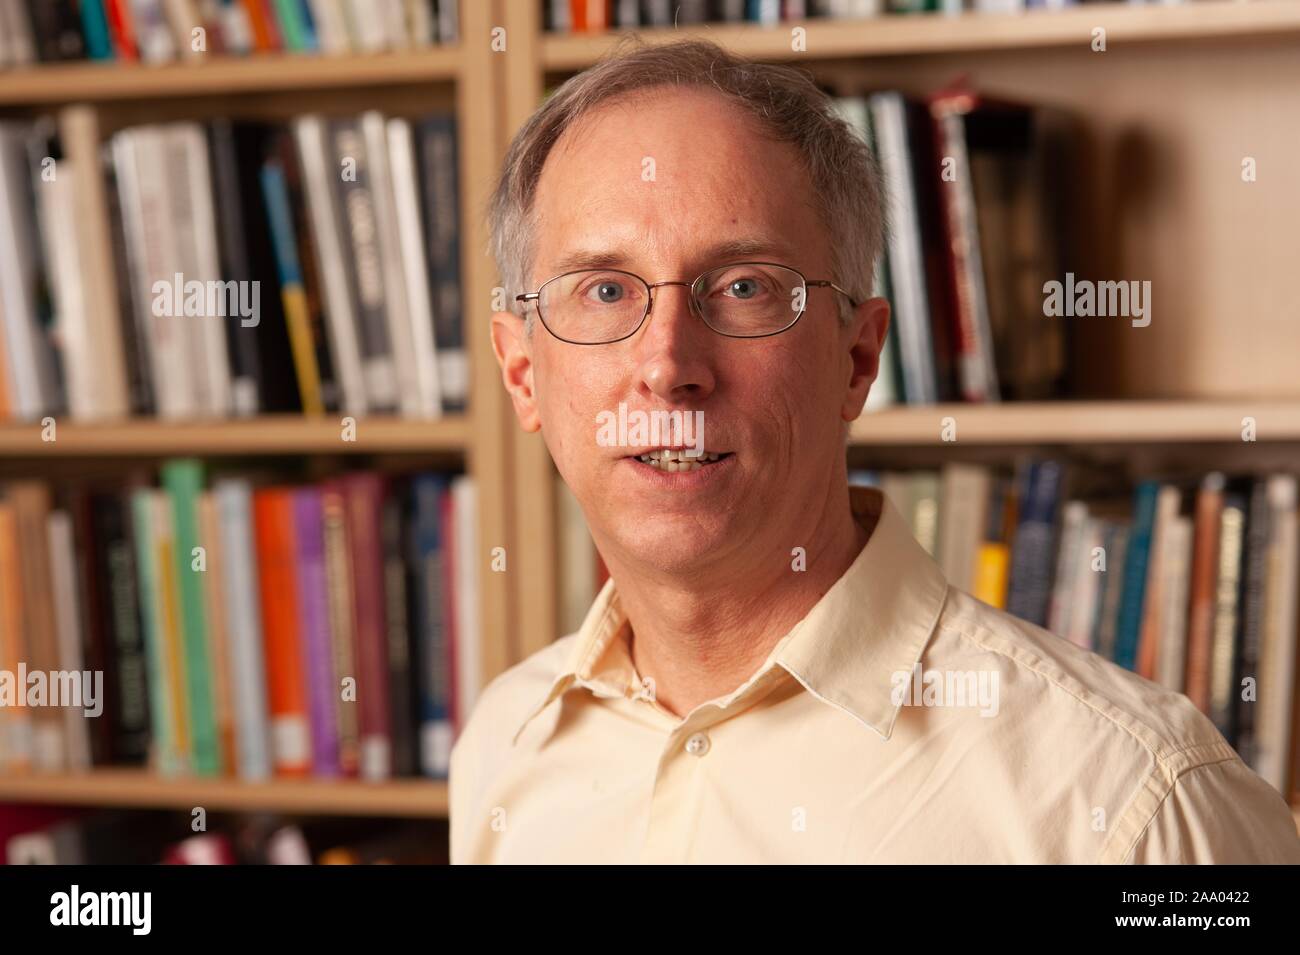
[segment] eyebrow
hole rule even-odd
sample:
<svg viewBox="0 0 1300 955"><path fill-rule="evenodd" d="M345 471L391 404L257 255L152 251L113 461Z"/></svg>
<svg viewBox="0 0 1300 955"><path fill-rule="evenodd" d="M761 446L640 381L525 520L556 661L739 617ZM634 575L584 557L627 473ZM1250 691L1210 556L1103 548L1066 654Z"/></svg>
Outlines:
<svg viewBox="0 0 1300 955"><path fill-rule="evenodd" d="M788 254L788 247L776 239L758 236L724 241L709 248L698 257L700 261L712 264L724 264L728 261L754 256L780 256ZM607 249L602 250L577 250L564 255L556 261L554 266L555 274L578 270L608 268L625 270L635 254L625 249Z"/></svg>

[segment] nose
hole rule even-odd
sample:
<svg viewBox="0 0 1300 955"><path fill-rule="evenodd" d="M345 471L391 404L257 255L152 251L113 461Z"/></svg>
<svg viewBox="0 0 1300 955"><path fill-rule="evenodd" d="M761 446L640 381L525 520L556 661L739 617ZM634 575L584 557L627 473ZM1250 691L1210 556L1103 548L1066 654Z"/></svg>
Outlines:
<svg viewBox="0 0 1300 955"><path fill-rule="evenodd" d="M692 310L690 285L684 282L661 282L652 286L650 311L638 337L636 347L639 387L644 393L653 395L668 403L677 403L685 400L700 401L714 390L713 351L717 337Z"/></svg>

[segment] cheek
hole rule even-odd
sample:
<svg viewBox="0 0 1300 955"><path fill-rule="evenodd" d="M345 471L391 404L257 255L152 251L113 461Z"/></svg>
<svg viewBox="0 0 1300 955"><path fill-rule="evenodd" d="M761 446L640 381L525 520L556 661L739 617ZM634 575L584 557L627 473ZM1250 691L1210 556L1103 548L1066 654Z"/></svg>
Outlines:
<svg viewBox="0 0 1300 955"><path fill-rule="evenodd" d="M552 454L558 459L567 452L577 454L586 452L595 446L598 413L605 408L616 408L617 403L607 397L612 392L597 363L574 360L569 356L554 355L549 348L539 350L535 358L534 385L543 431Z"/></svg>

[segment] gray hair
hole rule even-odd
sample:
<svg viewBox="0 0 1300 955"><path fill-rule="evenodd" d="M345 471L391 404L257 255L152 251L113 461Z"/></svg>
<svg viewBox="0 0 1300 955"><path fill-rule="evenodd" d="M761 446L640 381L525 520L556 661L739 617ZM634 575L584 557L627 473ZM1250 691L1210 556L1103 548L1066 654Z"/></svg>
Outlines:
<svg viewBox="0 0 1300 955"><path fill-rule="evenodd" d="M738 100L776 139L795 146L810 177L815 204L830 235L833 280L860 302L872 294L873 266L881 247L885 227L881 175L871 149L837 113L833 103L807 72L790 67L749 61L705 40L691 39L650 46L627 40L598 63L563 83L524 124L512 141L488 209L490 250L497 261L510 309L518 311L515 295L524 292L535 249L530 214L545 160L566 129L601 105L630 93L665 86L711 89ZM842 320L850 316L849 304L838 295Z"/></svg>

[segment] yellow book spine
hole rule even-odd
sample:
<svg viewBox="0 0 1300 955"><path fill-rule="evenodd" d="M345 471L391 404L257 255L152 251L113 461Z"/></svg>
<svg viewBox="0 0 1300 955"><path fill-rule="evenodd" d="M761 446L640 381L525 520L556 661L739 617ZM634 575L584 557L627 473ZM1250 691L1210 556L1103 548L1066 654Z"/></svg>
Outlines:
<svg viewBox="0 0 1300 955"><path fill-rule="evenodd" d="M304 413L318 415L325 413L321 393L321 380L312 336L307 299L302 285L294 284L282 287L282 296L293 359Z"/></svg>
<svg viewBox="0 0 1300 955"><path fill-rule="evenodd" d="M980 545L976 558L975 575L973 594L976 598L998 609L1005 609L1009 571L1010 550L1007 545L995 542L985 542Z"/></svg>

